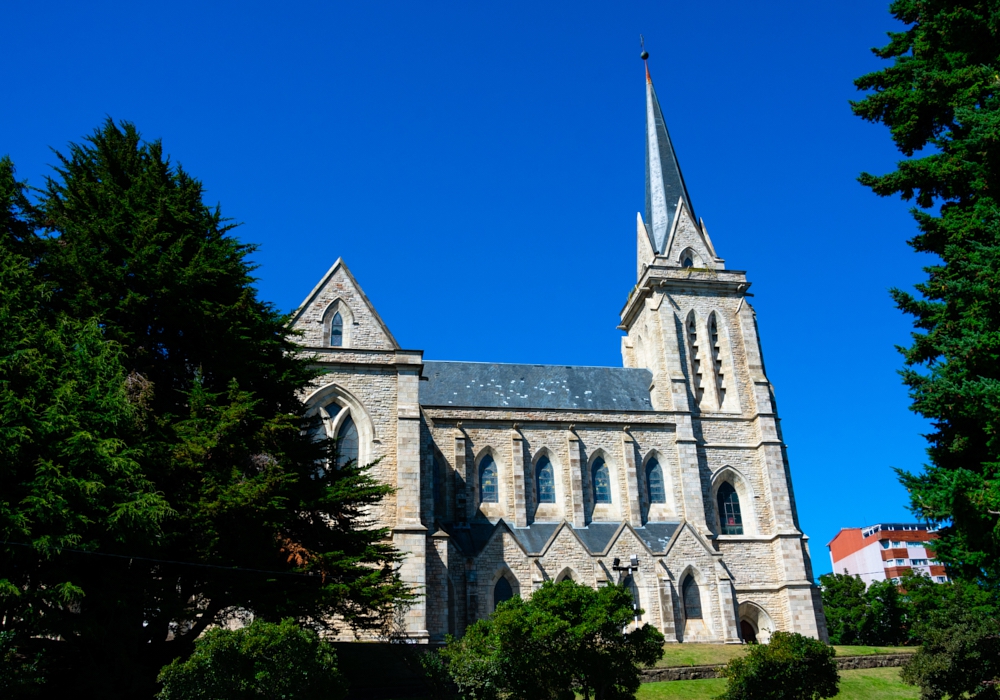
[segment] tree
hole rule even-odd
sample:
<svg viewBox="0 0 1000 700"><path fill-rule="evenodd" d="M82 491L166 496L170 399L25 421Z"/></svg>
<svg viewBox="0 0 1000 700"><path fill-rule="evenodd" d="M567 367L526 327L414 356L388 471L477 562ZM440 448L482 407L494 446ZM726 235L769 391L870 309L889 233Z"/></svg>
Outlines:
<svg viewBox="0 0 1000 700"><path fill-rule="evenodd" d="M831 644L895 645L902 641L904 633L904 607L896 584L891 581L875 581L866 587L860 577L846 574L827 574L820 577L823 601Z"/></svg>
<svg viewBox="0 0 1000 700"><path fill-rule="evenodd" d="M663 636L649 624L623 632L633 623L633 596L626 586L610 585L596 590L568 579L556 584L548 581L526 601L517 597L505 602L487 619L475 622L461 640L451 640L441 653L448 662L449 672L463 697L484 700L515 698L526 700L571 700L578 694L589 700L617 700L634 697L640 685L639 666L652 664L663 655Z"/></svg>
<svg viewBox="0 0 1000 700"><path fill-rule="evenodd" d="M896 288L891 293L899 308L914 318L913 344L904 349L903 381L909 388L913 410L931 421L927 464L922 473L898 472L920 519L942 525L935 550L956 575L1000 581L1000 310L1000 101L1000 4L995 0L894 0L890 12L907 27L891 34L889 44L873 52L893 65L855 80L856 86L870 94L851 105L859 117L888 126L896 146L906 157L893 172L878 176L864 173L859 180L882 197L898 194L918 205L912 210L919 231L909 242L916 251L933 254L926 280L916 286L918 296Z"/></svg>
<svg viewBox="0 0 1000 700"><path fill-rule="evenodd" d="M951 619L939 619L937 625L929 626L924 630L922 646L904 666L901 673L904 682L921 687L921 700L941 700L946 697L957 698L974 698L978 700L995 700L1000 697L1000 620L996 615L981 616L962 609L953 609Z"/></svg>
<svg viewBox="0 0 1000 700"><path fill-rule="evenodd" d="M314 631L301 628L294 620L286 619L277 624L256 620L247 627L234 630L219 628L210 629L195 642L194 653L185 660L178 659L163 669L159 678L164 687L158 696L162 700L215 700L219 698L230 700L337 700L346 696L346 689L337 668L335 652L329 644L322 641Z"/></svg>
<svg viewBox="0 0 1000 700"><path fill-rule="evenodd" d="M0 522L0 618L3 626L50 640L50 650L72 666L73 689L112 697L149 696L158 668L193 649L193 640L213 623L242 610L271 621L287 617L363 628L380 626L394 603L409 596L395 569L400 556L366 514L391 489L375 481L363 464L329 470L333 441L314 439L300 396L315 374L296 347L283 315L257 297L249 257L254 248L235 239L220 211L203 205L201 184L165 157L160 142L144 143L133 125L108 121L81 144L73 144L34 208L7 176L2 248L27 292L0 290L2 399L4 441ZM41 357L29 370L16 363Z"/></svg>
<svg viewBox="0 0 1000 700"><path fill-rule="evenodd" d="M726 690L718 700L815 700L834 697L838 692L839 676L834 658L835 650L822 642L796 633L778 631L772 634L769 644L752 645L745 656L732 659L723 669L723 675L727 680Z"/></svg>
<svg viewBox="0 0 1000 700"><path fill-rule="evenodd" d="M830 643L848 645L857 643L866 613L866 605L864 597L866 586L859 576L853 576L846 574L824 574L820 578L822 601L828 629Z"/></svg>

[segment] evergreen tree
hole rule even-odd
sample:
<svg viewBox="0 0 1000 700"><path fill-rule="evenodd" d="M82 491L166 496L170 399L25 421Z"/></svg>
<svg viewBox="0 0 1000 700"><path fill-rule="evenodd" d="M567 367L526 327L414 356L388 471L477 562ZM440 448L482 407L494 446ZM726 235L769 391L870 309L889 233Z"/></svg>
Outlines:
<svg viewBox="0 0 1000 700"><path fill-rule="evenodd" d="M918 232L909 242L915 250L932 254L926 280L916 286L919 296L895 288L892 293L899 308L914 318L913 343L903 351L905 359L903 378L910 391L913 410L930 420L928 463L921 474L899 473L918 518L943 525L935 550L957 575L1000 582L1000 205L1000 3L996 0L894 0L890 12L907 27L891 34L889 44L873 52L893 65L857 79L857 88L871 92L852 106L857 116L887 125L898 148L907 157L894 171L880 176L863 174L860 181L881 196L898 195L914 202Z"/></svg>
<svg viewBox="0 0 1000 700"><path fill-rule="evenodd" d="M133 125L108 121L81 144L72 144L33 212L10 175L2 242L29 290L17 298L2 282L0 342L19 343L51 359L35 373L45 381L0 379L4 404L34 409L4 415L3 429L22 438L22 452L4 460L1 571L27 572L0 591L3 624L62 641L51 646L74 666L73 689L101 689L102 697L148 696L158 670L171 659L191 653L193 640L212 623L243 610L270 621L288 617L363 627L380 626L395 602L408 596L395 568L400 556L366 514L391 489L376 482L362 464L327 470L333 443L313 440L300 396L316 374L296 349L283 315L257 298L249 256L255 248L231 237L231 224L202 202L203 186L164 156L160 142L144 143ZM47 472L34 452L86 450L78 465L55 462ZM17 327L13 317L39 320L38 341ZM39 432L34 423L39 407L49 407L52 430ZM17 345L0 351L2 373L20 356ZM67 345L37 349L54 333Z"/></svg>
<svg viewBox="0 0 1000 700"><path fill-rule="evenodd" d="M820 577L821 592L824 612L831 644L849 645L858 643L866 613L865 592L866 586L859 576L853 576L846 574L825 574Z"/></svg>

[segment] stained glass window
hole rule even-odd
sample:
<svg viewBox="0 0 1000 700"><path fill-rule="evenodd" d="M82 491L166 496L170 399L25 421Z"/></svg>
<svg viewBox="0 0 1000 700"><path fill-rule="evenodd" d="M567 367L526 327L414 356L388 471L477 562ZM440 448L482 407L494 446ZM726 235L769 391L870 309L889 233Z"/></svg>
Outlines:
<svg viewBox="0 0 1000 700"><path fill-rule="evenodd" d="M554 477L554 471L551 463L548 458L543 456L537 463L537 494L539 503L556 503Z"/></svg>
<svg viewBox="0 0 1000 700"><path fill-rule="evenodd" d="M495 462L491 456L487 455L482 461L480 465L480 484L481 502L486 503L498 503L498 487L497 468Z"/></svg>
<svg viewBox="0 0 1000 700"><path fill-rule="evenodd" d="M497 582L494 589L494 611L499 604L513 598L513 589L506 577L501 577Z"/></svg>
<svg viewBox="0 0 1000 700"><path fill-rule="evenodd" d="M609 504L612 502L610 477L609 470L603 458L599 458L594 462L593 469L593 477L594 499L596 504Z"/></svg>
<svg viewBox="0 0 1000 700"><path fill-rule="evenodd" d="M336 452L337 456L336 462L337 468L341 468L349 463L357 461L359 454L359 440L357 428L351 416L347 415L337 432Z"/></svg>
<svg viewBox="0 0 1000 700"><path fill-rule="evenodd" d="M341 347L343 344L343 320L339 312L335 313L331 322L330 341L330 345L333 347Z"/></svg>
<svg viewBox="0 0 1000 700"><path fill-rule="evenodd" d="M743 529L739 498L733 486L729 482L725 482L719 487L717 498L721 529L721 534L728 535L743 535Z"/></svg>
<svg viewBox="0 0 1000 700"><path fill-rule="evenodd" d="M655 458L648 461L646 469L646 477L649 502L652 504L661 504L666 502L664 482L662 469L657 460Z"/></svg>
<svg viewBox="0 0 1000 700"><path fill-rule="evenodd" d="M702 619L702 612L700 594L698 585L692 576L688 575L685 579L682 585L682 595L685 619Z"/></svg>

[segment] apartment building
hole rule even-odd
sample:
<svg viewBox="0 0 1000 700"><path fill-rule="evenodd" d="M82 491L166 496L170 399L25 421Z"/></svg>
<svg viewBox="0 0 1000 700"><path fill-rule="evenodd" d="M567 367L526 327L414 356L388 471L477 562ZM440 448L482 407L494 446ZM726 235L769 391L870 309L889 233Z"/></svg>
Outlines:
<svg viewBox="0 0 1000 700"><path fill-rule="evenodd" d="M881 523L862 528L842 528L835 538L829 542L828 547L834 572L860 576L867 583L889 579L896 580L905 573L915 573L925 575L940 583L948 581L944 566L934 559L933 541L937 536L935 531L917 523Z"/></svg>

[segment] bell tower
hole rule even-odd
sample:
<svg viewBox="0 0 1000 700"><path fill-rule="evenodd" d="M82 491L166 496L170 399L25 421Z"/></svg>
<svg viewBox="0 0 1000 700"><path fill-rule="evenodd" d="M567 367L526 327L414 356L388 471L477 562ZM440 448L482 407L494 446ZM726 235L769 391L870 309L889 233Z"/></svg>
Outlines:
<svg viewBox="0 0 1000 700"><path fill-rule="evenodd" d="M697 219L647 66L646 71L646 165L645 216L637 214L637 281L621 314L623 364L652 371L651 399L656 410L671 413L677 427L677 449L683 480L685 519L712 540L732 571L737 599L765 597L785 610L792 622L787 628L824 639L826 632L817 588L813 583L807 539L800 530L773 388L766 376L746 272L726 269L702 220ZM731 502L735 492L742 521L739 527L726 526L724 501L719 488ZM764 577L750 565L764 548L773 564Z"/></svg>

